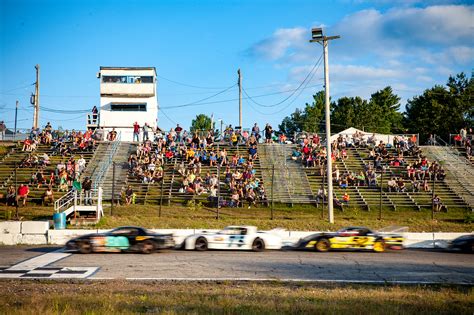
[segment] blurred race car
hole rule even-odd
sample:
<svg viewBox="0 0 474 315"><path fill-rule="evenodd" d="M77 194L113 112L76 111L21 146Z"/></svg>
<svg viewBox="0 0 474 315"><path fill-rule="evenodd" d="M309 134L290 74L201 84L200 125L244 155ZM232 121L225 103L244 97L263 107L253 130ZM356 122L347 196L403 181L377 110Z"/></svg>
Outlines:
<svg viewBox="0 0 474 315"><path fill-rule="evenodd" d="M295 249L314 250L321 252L326 252L330 250L337 249L366 250L371 250L375 252L382 252L386 249L403 249L403 243L404 239L402 235L394 234L376 233L365 227L346 227L334 233L316 233L300 239L294 247Z"/></svg>
<svg viewBox="0 0 474 315"><path fill-rule="evenodd" d="M468 235L464 235L457 238L449 242L448 247L449 250L457 251L461 251L470 253L474 253L474 234L470 234Z"/></svg>
<svg viewBox="0 0 474 315"><path fill-rule="evenodd" d="M266 249L281 249L282 243L281 237L274 233L278 230L274 230L267 232L258 231L255 226L229 226L218 232L205 232L198 234L194 234L186 238L184 242L184 248L188 250L195 250L202 251L212 249L250 250L257 251L262 251Z"/></svg>
<svg viewBox="0 0 474 315"><path fill-rule="evenodd" d="M172 234L156 234L140 227L125 226L117 228L106 233L98 233L85 235L71 240L66 243L66 250L78 251L85 254L93 252L139 252L147 254L154 252L159 249L173 248L175 244Z"/></svg>

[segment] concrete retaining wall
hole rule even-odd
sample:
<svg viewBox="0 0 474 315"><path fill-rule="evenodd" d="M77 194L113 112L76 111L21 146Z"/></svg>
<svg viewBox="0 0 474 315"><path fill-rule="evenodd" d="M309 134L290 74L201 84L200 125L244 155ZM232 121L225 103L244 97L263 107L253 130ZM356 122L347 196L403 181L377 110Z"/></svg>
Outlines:
<svg viewBox="0 0 474 315"><path fill-rule="evenodd" d="M48 244L63 245L70 239L86 234L107 232L108 230L99 229L83 230L78 229L58 230L49 230L50 224L46 221L25 221L21 222L13 221L0 222L0 244L7 245L27 244L34 245L44 245ZM408 248L442 248L446 247L449 241L458 237L470 233L436 233L422 232L420 233L403 233L405 237L405 246ZM162 234L173 234L177 245L181 244L187 236L205 231L213 232L219 230L206 229L208 230L196 229L155 229L151 231ZM275 230L271 232L278 235L283 239L283 245L292 245L301 238L318 232L315 231L297 231Z"/></svg>

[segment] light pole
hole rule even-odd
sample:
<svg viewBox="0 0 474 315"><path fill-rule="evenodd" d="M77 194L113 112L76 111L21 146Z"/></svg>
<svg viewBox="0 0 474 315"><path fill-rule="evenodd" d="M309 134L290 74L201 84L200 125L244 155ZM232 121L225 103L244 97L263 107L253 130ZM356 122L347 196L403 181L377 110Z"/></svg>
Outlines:
<svg viewBox="0 0 474 315"><path fill-rule="evenodd" d="M322 28L312 28L312 38L309 42L317 42L323 45L324 57L325 88L325 114L326 128L327 162L327 172L328 194L328 200L329 222L334 224L333 203L333 192L332 171L331 148L331 143L330 138L331 134L330 127L330 107L329 84L329 78L328 55L328 41L340 38L340 36L324 36Z"/></svg>
<svg viewBox="0 0 474 315"><path fill-rule="evenodd" d="M223 130L223 119L219 118L218 120L220 123L220 129L219 140L220 142L223 138L222 132Z"/></svg>

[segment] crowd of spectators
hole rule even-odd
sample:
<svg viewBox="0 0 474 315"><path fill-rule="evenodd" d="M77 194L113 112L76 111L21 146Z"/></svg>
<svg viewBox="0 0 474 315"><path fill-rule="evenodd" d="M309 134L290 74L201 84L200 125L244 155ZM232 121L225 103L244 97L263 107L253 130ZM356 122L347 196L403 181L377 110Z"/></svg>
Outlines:
<svg viewBox="0 0 474 315"><path fill-rule="evenodd" d="M142 138L143 142L138 143L136 152L130 155L128 162L131 175L143 183L157 183L163 181L165 168L175 168L175 181L179 183L178 193L197 196L205 195L212 205L236 207L241 206L247 201L249 207L258 203L267 204L268 202L264 186L261 180L257 178L254 163L258 156L257 145L261 136L257 123L250 131L234 128L229 124L220 136L217 131L210 130L208 131L188 132L178 125L165 134L156 131L153 140ZM234 154L228 155L227 146L240 148ZM222 198L218 199L219 195L227 195L228 199ZM138 133L136 138L140 138Z"/></svg>
<svg viewBox="0 0 474 315"><path fill-rule="evenodd" d="M22 151L28 153L18 164L18 168L29 169L34 169L28 182L19 186L16 192L12 185L7 189L6 200L7 205L15 205L21 201L21 205L26 205L31 186L37 189L44 187L44 191L41 197L41 204L48 205L54 202L54 190L61 192L66 192L72 189L83 191L89 199L87 202L90 202L90 190L88 183L91 179L87 178L81 183L80 178L86 168L86 161L82 153L93 151L96 144L96 134L90 129L84 132L74 130L70 131L54 130L49 122L41 131L39 128L32 128L28 136L23 142ZM38 145L50 146L48 151L41 153L37 153ZM51 156L61 156L60 160L56 165L52 165L51 160ZM85 189L82 188L85 183Z"/></svg>
<svg viewBox="0 0 474 315"><path fill-rule="evenodd" d="M409 136L398 135L392 137L392 143L386 143L378 138L375 134L367 135L357 131L351 135L340 135L332 141L331 146L332 171L334 183L343 189L352 186L364 186L375 187L379 184L381 172L385 172L388 179L387 188L389 192L404 192L410 190L414 192L423 191L430 191L429 184L433 179L444 180L446 173L442 166L437 161L429 161L422 153L417 145L417 139L415 135ZM327 168L327 159L326 148L317 134L303 136L298 142L298 146L292 153L292 159L300 162L305 168L315 168L321 176L325 175ZM341 171L335 162L348 160L349 156L348 147L362 148L368 153L364 163L364 169L357 172L345 169ZM340 199L343 204L349 200Z"/></svg>

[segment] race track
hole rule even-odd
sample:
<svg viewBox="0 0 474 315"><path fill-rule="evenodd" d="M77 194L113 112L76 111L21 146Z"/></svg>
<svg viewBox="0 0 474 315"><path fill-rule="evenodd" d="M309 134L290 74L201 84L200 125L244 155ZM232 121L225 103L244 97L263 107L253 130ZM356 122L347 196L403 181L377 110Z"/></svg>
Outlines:
<svg viewBox="0 0 474 315"><path fill-rule="evenodd" d="M250 280L272 280L350 282L382 283L386 282L403 283L450 283L474 285L474 255L425 250L407 250L382 253L360 252L338 252L322 253L291 251L269 251L261 253L234 251L210 251L206 252L184 251L164 251L150 255L134 254L64 254L59 247L22 247L6 246L0 248L0 278L9 278L9 274L23 278L48 277L48 274L58 273L54 277L67 278L112 279L217 280L221 279Z"/></svg>

